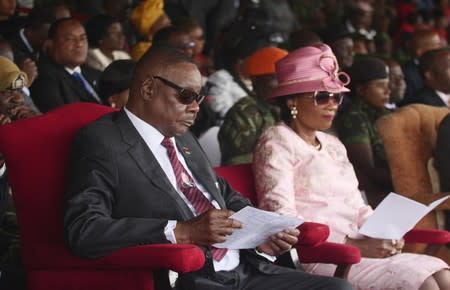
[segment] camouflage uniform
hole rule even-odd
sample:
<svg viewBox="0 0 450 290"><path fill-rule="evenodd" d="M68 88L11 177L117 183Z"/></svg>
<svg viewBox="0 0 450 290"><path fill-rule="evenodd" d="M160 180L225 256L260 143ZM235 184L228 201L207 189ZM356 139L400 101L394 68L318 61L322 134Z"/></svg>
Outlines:
<svg viewBox="0 0 450 290"><path fill-rule="evenodd" d="M218 138L222 156L222 165L226 165L246 163L251 163L255 147L259 137L265 128L275 124L279 119L278 114L274 107L264 101L252 96L247 96L239 100L227 113L218 134Z"/></svg>
<svg viewBox="0 0 450 290"><path fill-rule="evenodd" d="M389 110L385 109L378 110L371 107L358 99L352 99L344 110L340 112L336 121L337 130L339 138L345 145L358 144L370 144L373 153L375 166L377 167L388 168L384 147L376 128L375 123L378 118L390 112Z"/></svg>

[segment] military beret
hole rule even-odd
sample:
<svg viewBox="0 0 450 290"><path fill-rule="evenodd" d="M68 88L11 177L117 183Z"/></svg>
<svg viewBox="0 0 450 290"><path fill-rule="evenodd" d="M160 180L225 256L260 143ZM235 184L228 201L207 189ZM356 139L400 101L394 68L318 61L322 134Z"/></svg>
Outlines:
<svg viewBox="0 0 450 290"><path fill-rule="evenodd" d="M377 58L373 57L362 57L355 59L353 65L349 68L349 72L351 79L352 83L363 83L371 80L389 78L389 69L387 65L381 60Z"/></svg>

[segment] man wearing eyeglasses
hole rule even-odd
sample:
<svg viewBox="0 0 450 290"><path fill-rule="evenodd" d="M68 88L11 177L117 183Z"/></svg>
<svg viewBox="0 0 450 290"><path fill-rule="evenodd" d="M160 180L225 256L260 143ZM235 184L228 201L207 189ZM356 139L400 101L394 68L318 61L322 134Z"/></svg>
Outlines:
<svg viewBox="0 0 450 290"><path fill-rule="evenodd" d="M340 289L352 289L345 281L332 278L315 276L293 269L276 266L253 250L214 249L213 244L225 241L234 229L242 227L240 222L229 218L232 213L248 205L249 201L233 190L224 179L217 176L196 140L188 130L194 122L203 98L199 93L201 86L201 75L194 63L175 48L152 46L136 66L130 89L130 97L125 109L102 117L81 130L74 139L70 160L65 204L64 227L66 244L74 254L91 259L101 257L121 248L142 244L165 243L191 243L200 246L205 252L206 262L204 267L197 272L180 274L177 285L178 289ZM286 229L258 247L261 252L273 256L287 252L297 241L298 229Z"/></svg>

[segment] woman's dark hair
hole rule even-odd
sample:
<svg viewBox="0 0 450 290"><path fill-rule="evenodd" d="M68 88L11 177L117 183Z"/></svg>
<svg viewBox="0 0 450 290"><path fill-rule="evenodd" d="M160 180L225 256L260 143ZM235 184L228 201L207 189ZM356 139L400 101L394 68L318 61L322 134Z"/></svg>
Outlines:
<svg viewBox="0 0 450 290"><path fill-rule="evenodd" d="M120 93L130 88L131 81L133 72L136 62L132 60L117 60L108 65L102 73L99 80L99 94L101 99L104 104L108 104L108 98L113 95Z"/></svg>
<svg viewBox="0 0 450 290"><path fill-rule="evenodd" d="M288 106L287 103L288 100L292 98L296 97L300 94L291 94L293 95L288 95L279 97L275 100L275 104L280 110L280 120L289 125L292 119L291 110Z"/></svg>
<svg viewBox="0 0 450 290"><path fill-rule="evenodd" d="M89 46L92 47L100 47L100 41L105 37L110 26L115 22L116 22L112 16L104 14L100 14L93 17L88 20L85 26L86 32L88 38Z"/></svg>

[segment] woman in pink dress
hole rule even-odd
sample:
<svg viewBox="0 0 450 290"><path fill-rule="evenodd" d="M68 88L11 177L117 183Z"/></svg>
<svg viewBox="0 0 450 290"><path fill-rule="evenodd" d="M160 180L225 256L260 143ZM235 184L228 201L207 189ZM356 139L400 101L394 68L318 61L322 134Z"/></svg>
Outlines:
<svg viewBox="0 0 450 290"><path fill-rule="evenodd" d="M345 147L337 138L320 131L330 127L342 98L342 93L348 91L341 79L349 79L347 75L338 72L338 67L335 57L327 45L321 44L295 50L277 63L277 74L279 85L271 97L280 107L283 122L268 128L260 138L254 156L254 167L256 187L261 208L287 215L302 217L306 220L327 224L330 228L329 241L354 245L361 250L362 259L360 263L351 267L348 279L356 289L418 289L423 290L450 289L450 272L446 263L438 258L421 254L401 253L404 241L398 241L375 239L358 234L358 229L372 212L371 207L365 205L358 189L358 182L353 168L347 157ZM335 269L335 265L321 264L304 264L305 269L314 274L332 275Z"/></svg>

